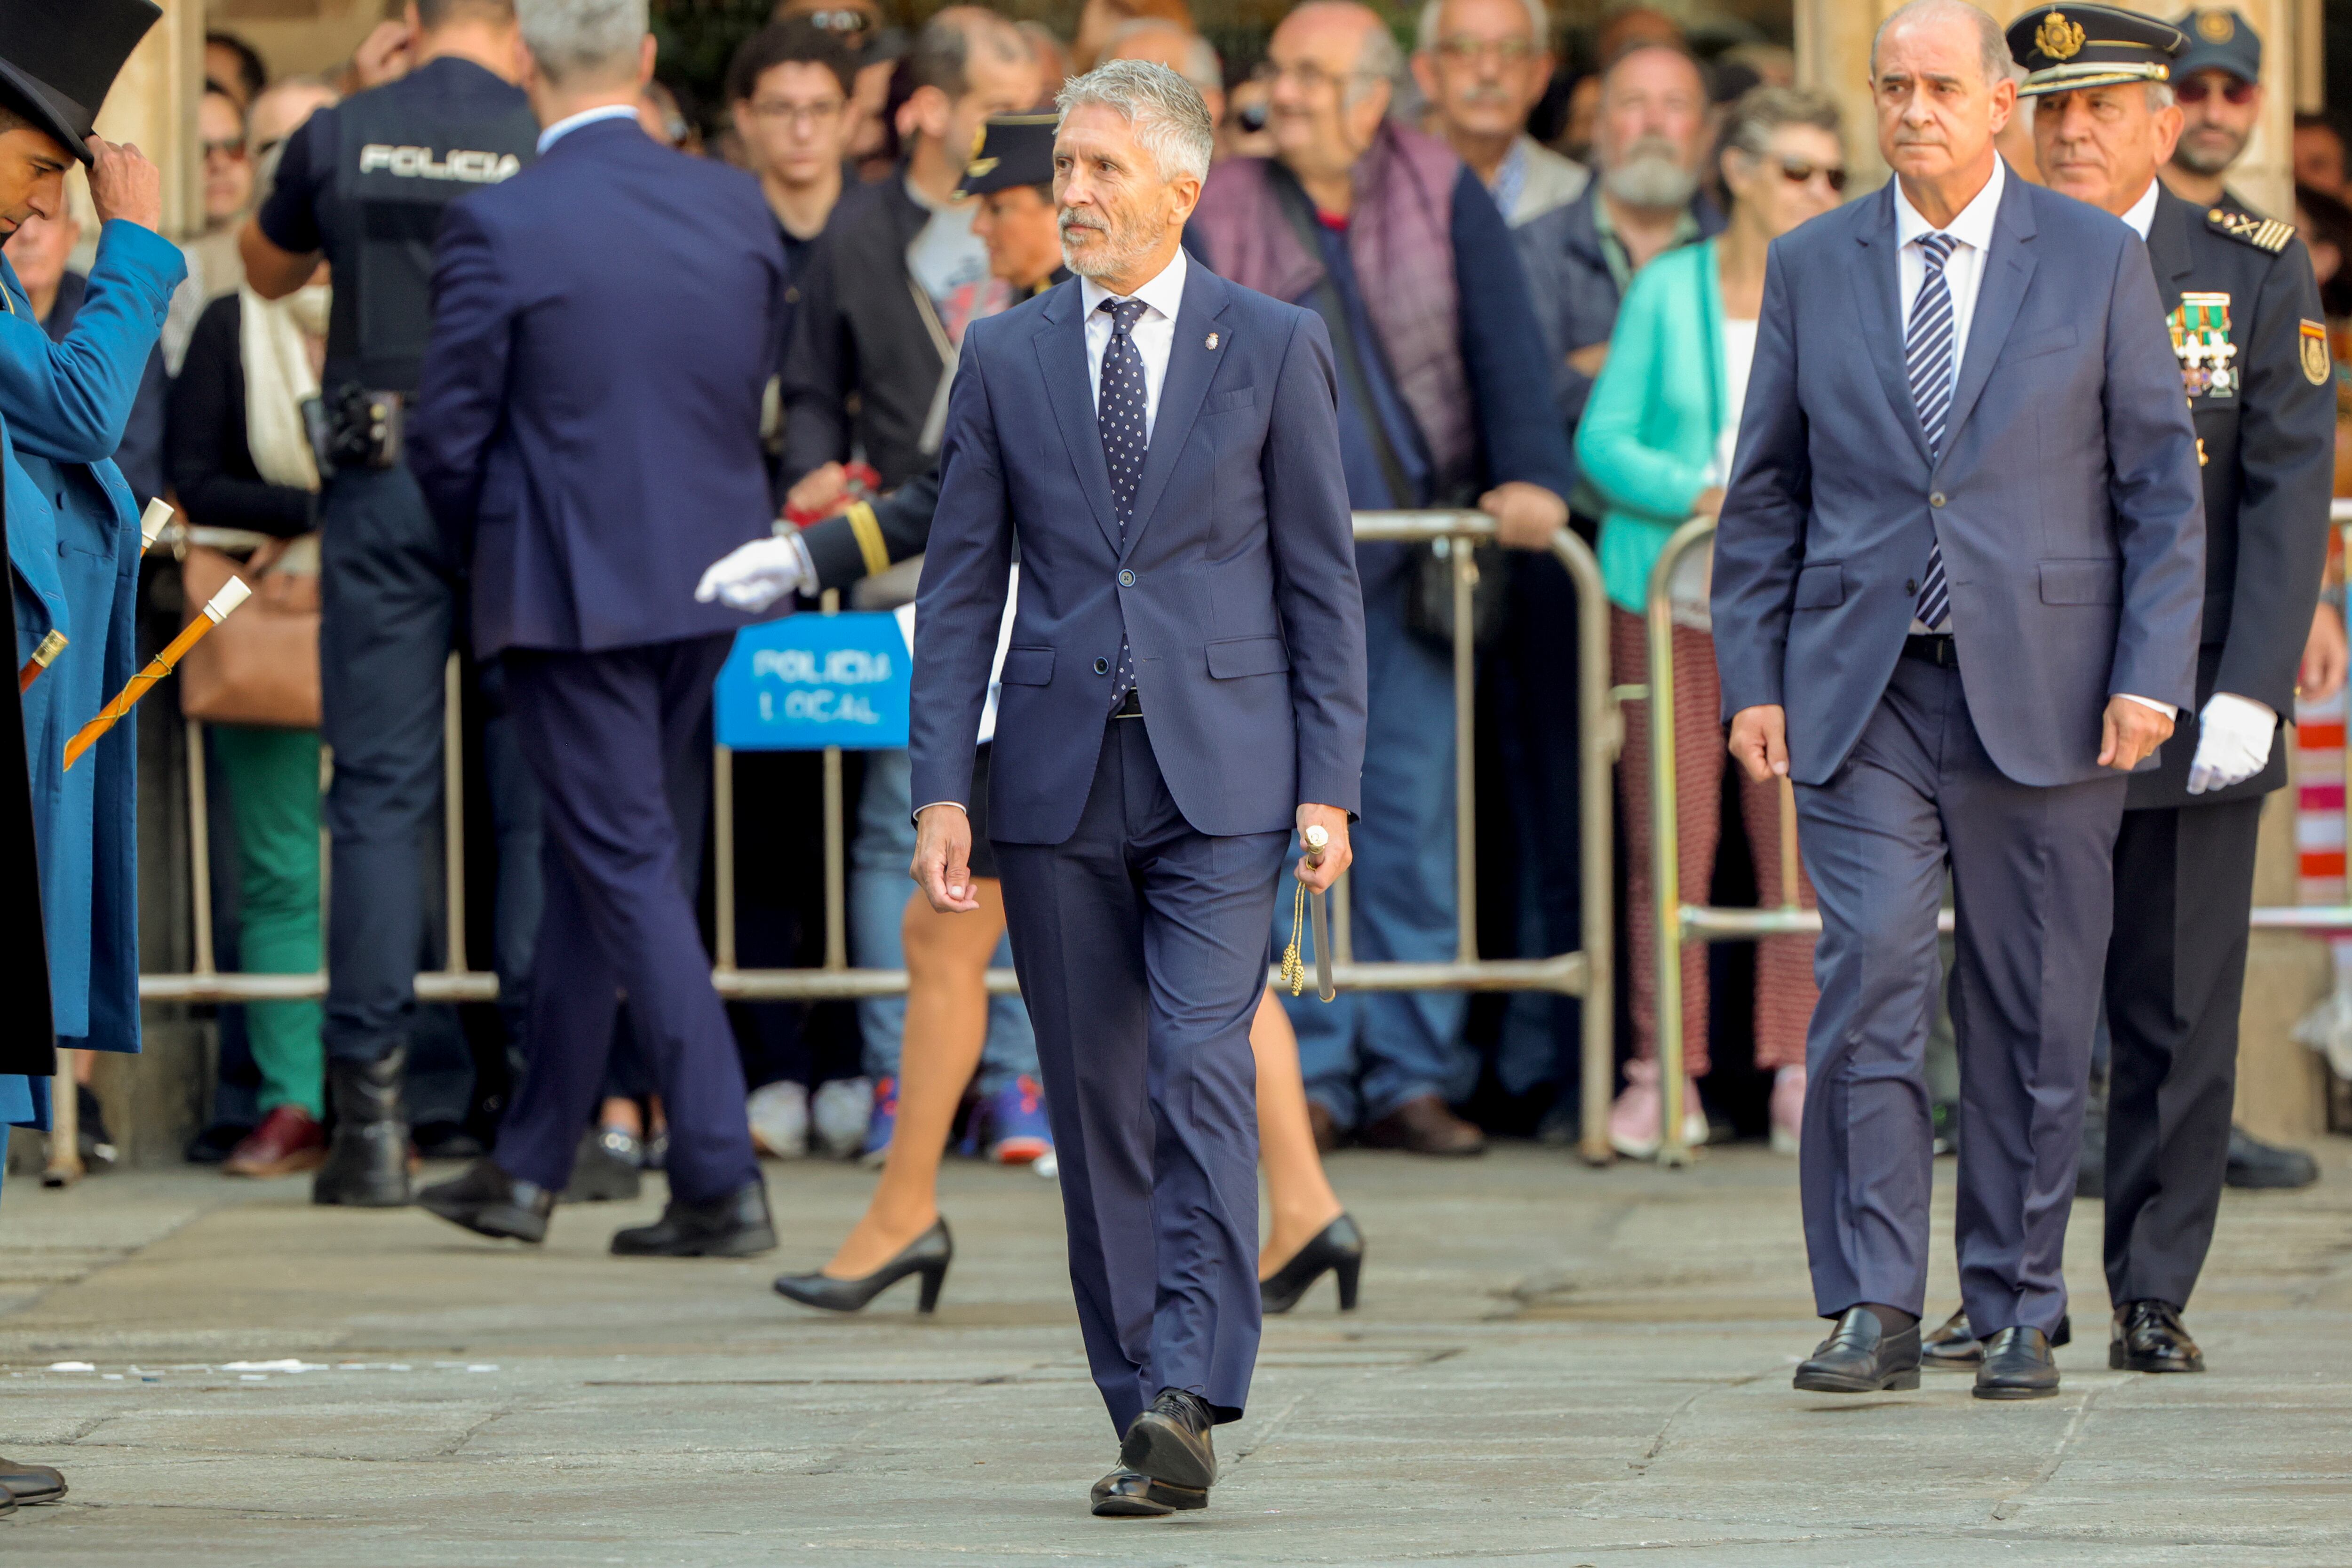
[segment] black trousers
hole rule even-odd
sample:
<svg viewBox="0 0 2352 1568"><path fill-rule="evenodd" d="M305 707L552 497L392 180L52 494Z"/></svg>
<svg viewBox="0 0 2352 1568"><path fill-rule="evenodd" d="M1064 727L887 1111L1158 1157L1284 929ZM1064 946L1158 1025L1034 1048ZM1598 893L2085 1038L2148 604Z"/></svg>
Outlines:
<svg viewBox="0 0 2352 1568"><path fill-rule="evenodd" d="M2113 1050L2107 1117L2105 1257L2112 1301L2155 1300L2186 1307L2210 1247L2226 1169L2261 798L2218 805L2126 811L2114 853L2115 922L2105 973L2105 996Z"/></svg>

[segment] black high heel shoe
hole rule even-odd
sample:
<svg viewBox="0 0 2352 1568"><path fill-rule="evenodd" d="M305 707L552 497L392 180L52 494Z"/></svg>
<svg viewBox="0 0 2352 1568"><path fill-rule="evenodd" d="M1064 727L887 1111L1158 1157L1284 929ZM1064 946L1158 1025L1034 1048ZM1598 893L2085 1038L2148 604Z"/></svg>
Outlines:
<svg viewBox="0 0 2352 1568"><path fill-rule="evenodd" d="M1364 1252L1363 1237L1350 1216L1344 1212L1292 1256L1275 1274L1260 1280L1262 1309L1267 1314L1286 1313L1293 1308L1327 1269L1336 1275L1340 1311L1354 1310Z"/></svg>
<svg viewBox="0 0 2352 1568"><path fill-rule="evenodd" d="M954 1250L951 1237L942 1218L887 1263L863 1278L842 1279L817 1273L779 1276L772 1283L778 1294L810 1307L842 1312L861 1310L886 1289L908 1275L921 1276L918 1311L928 1315L935 1310Z"/></svg>

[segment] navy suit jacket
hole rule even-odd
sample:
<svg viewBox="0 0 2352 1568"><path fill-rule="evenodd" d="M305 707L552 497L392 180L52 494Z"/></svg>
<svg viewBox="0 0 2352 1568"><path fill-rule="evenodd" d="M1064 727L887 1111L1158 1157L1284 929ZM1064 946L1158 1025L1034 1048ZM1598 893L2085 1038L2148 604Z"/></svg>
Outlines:
<svg viewBox="0 0 2352 1568"><path fill-rule="evenodd" d="M1194 830L1216 837L1288 831L1302 802L1359 809L1368 679L1350 510L1339 446L1333 360L1326 328L1314 313L1232 284L1195 262L1189 268L1151 439L1123 551L1091 385L1077 279L970 327L963 342L942 445L941 486L918 601L911 745L914 802L967 804L977 731L1016 540L1022 569L1018 609L1003 674L990 784L992 837L1010 843L1061 844L1075 831L1095 777L1122 629L1129 638L1147 729L1173 802Z"/></svg>
<svg viewBox="0 0 2352 1568"><path fill-rule="evenodd" d="M711 562L771 529L773 510L760 438L761 408L785 306L786 262L777 226L751 175L655 144L631 120L594 121L566 134L527 170L451 205L435 249L433 331L408 433L409 464L443 527L471 553L474 646L486 657L509 647L591 651L725 633L746 624L745 615L693 600L699 575Z"/></svg>
<svg viewBox="0 0 2352 1568"><path fill-rule="evenodd" d="M1840 768L1883 693L1903 647L1932 539L1942 544L1961 678L1972 720L1993 763L2014 782L2045 787L2096 778L2102 713L2111 694L2191 706L2204 584L2204 514L2194 431L2144 244L2115 216L2008 174L1938 458L1933 460L1907 387L1893 187L1812 220L1773 243L1734 470L1717 532L1711 605L1726 717L1763 703L1785 705L1793 778L1820 785Z"/></svg>

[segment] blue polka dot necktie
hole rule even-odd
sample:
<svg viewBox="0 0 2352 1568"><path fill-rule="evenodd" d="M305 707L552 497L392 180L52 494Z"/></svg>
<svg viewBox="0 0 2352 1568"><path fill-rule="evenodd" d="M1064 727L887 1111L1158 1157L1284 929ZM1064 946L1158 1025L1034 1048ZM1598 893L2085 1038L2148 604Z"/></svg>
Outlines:
<svg viewBox="0 0 2352 1568"><path fill-rule="evenodd" d="M1112 331L1099 371L1098 417L1123 556L1148 447L1146 379L1142 361L1132 337L1132 330L1148 307L1141 300L1105 299L1097 308L1112 319ZM1110 700L1115 710L1138 685L1128 641L1123 630Z"/></svg>
<svg viewBox="0 0 2352 1568"><path fill-rule="evenodd" d="M1954 306L1945 266L1957 242L1948 232L1931 231L1917 240L1926 268L1906 333L1906 354L1907 374L1916 409L1932 455L1939 457L1953 395L1956 349ZM1943 630L1949 616L1949 592L1940 542L1931 531L1931 548L1916 602L1916 616L1930 631Z"/></svg>

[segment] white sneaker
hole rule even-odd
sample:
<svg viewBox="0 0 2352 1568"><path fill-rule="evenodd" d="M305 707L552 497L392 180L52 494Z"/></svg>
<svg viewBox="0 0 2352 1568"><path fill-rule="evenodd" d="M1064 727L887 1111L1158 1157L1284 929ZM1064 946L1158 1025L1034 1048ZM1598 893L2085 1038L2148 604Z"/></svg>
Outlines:
<svg viewBox="0 0 2352 1568"><path fill-rule="evenodd" d="M807 1154L810 1115L809 1098L805 1086L787 1079L761 1086L749 1096L747 1109L752 1139L758 1153L777 1159L799 1159Z"/></svg>
<svg viewBox="0 0 2352 1568"><path fill-rule="evenodd" d="M1028 1168L1039 1177L1050 1180L1057 1179L1058 1172L1057 1157L1051 1148L1030 1163Z"/></svg>
<svg viewBox="0 0 2352 1568"><path fill-rule="evenodd" d="M818 1089L811 1104L812 1151L820 1157L848 1160L857 1158L864 1147L873 1106L873 1086L870 1079L861 1078L828 1080Z"/></svg>

